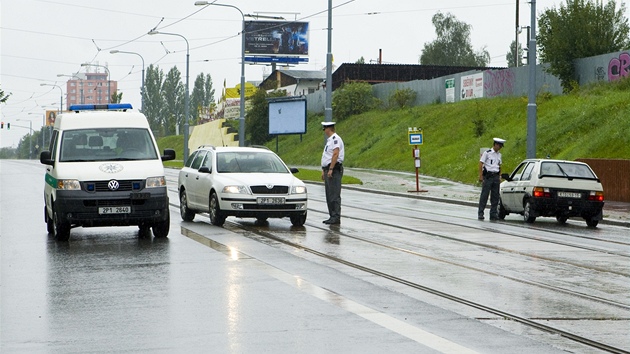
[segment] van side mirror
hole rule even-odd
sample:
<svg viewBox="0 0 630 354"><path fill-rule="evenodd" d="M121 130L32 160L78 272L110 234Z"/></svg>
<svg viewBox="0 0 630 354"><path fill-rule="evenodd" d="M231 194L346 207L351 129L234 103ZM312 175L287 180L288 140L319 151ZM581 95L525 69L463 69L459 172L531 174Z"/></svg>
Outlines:
<svg viewBox="0 0 630 354"><path fill-rule="evenodd" d="M501 178L509 182L510 180L511 182L510 175L507 173L503 173L502 175L501 173Z"/></svg>
<svg viewBox="0 0 630 354"><path fill-rule="evenodd" d="M205 166L201 166L198 170L198 172L203 173L211 173L211 169L209 167Z"/></svg>
<svg viewBox="0 0 630 354"><path fill-rule="evenodd" d="M40 154L40 163L47 165L54 165L54 161L51 159L51 155L50 151L42 151Z"/></svg>
<svg viewBox="0 0 630 354"><path fill-rule="evenodd" d="M174 160L176 156L176 154L174 150L172 149L164 149L163 155L161 156L161 160L164 161Z"/></svg>

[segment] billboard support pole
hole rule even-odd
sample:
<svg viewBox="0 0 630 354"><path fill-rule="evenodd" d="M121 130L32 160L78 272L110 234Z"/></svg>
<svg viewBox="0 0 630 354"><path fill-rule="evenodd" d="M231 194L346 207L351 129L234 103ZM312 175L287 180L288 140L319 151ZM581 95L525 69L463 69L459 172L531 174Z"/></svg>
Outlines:
<svg viewBox="0 0 630 354"><path fill-rule="evenodd" d="M325 121L328 122L332 121L332 58L332 0L328 0L328 35L327 46L326 69L326 91L325 114Z"/></svg>

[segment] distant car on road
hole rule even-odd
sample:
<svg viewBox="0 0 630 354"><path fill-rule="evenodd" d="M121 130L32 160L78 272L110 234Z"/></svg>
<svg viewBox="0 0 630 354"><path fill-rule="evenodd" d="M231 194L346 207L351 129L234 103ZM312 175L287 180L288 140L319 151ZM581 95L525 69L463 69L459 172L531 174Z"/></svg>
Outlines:
<svg viewBox="0 0 630 354"><path fill-rule="evenodd" d="M544 159L527 159L520 163L516 169L510 174L502 174L503 181L500 188L500 195L499 218L504 219L506 215L513 213L522 214L526 223L533 223L537 217L555 217L559 223L564 224L571 217L582 217L590 227L595 227L602 218L602 212L604 204L604 195L602 186L597 176L587 164L580 162Z"/></svg>
<svg viewBox="0 0 630 354"><path fill-rule="evenodd" d="M186 164L179 173L178 184L181 218L186 221L192 221L197 213L208 212L213 225L222 226L228 216L255 218L260 222L264 222L269 218L278 218L289 217L293 226L303 226L307 217L307 190L305 184L292 174L298 172L296 168L291 169L273 152L265 148L247 147L224 147L202 146L191 154Z"/></svg>

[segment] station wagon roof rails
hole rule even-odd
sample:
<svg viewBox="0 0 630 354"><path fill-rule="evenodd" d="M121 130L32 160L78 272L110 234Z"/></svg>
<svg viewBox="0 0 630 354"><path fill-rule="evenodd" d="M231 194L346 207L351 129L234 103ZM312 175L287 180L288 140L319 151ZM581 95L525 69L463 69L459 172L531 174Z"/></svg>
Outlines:
<svg viewBox="0 0 630 354"><path fill-rule="evenodd" d="M216 147L213 145L201 145L197 148L199 149L204 148L210 148L214 150L216 150Z"/></svg>
<svg viewBox="0 0 630 354"><path fill-rule="evenodd" d="M260 145L251 145L250 147L254 148L258 148L268 150L272 150L267 147L268 146Z"/></svg>
<svg viewBox="0 0 630 354"><path fill-rule="evenodd" d="M71 105L69 108L70 111L78 112L81 111L87 111L108 110L120 110L125 111L128 109L134 109L130 103L111 103L109 104L81 104Z"/></svg>

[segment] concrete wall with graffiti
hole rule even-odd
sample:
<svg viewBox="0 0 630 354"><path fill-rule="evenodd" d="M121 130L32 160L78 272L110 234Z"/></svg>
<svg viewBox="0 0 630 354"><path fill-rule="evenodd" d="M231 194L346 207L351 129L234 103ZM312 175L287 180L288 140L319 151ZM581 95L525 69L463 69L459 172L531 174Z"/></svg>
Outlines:
<svg viewBox="0 0 630 354"><path fill-rule="evenodd" d="M415 105L455 102L467 99L479 98L528 96L529 66L496 70L472 71L429 80L418 80L406 82L383 83L373 85L373 93L386 104L391 96L396 90L409 88L418 93ZM581 86L601 81L613 81L617 79L630 76L630 50L575 60L576 74L576 79ZM562 87L559 79L544 70L546 63L536 66L536 90L538 94L545 92L557 95L562 94ZM306 95L308 112L323 113L325 105L325 90L319 90L312 94Z"/></svg>

